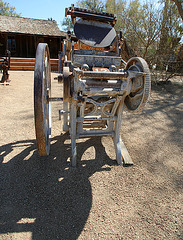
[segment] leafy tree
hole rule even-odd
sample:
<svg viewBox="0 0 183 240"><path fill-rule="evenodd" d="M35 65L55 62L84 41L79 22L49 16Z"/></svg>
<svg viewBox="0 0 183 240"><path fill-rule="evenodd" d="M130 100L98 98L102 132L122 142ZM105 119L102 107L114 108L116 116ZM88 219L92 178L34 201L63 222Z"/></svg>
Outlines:
<svg viewBox="0 0 183 240"><path fill-rule="evenodd" d="M161 33L158 48L158 54L163 55L167 55L169 50L169 52L173 51L178 44L181 38L183 32L183 28L181 26L181 19L180 19L178 11L175 5L170 2L172 1L168 0L164 0L164 6L162 12L162 16L163 16L162 20Z"/></svg>
<svg viewBox="0 0 183 240"><path fill-rule="evenodd" d="M148 3L141 5L139 0L133 0L129 5L128 9L126 11L126 20L127 18L126 27L126 38L137 54L145 58L148 53L148 50L158 38L160 34L161 18L161 12L152 5L153 4Z"/></svg>
<svg viewBox="0 0 183 240"><path fill-rule="evenodd" d="M70 30L72 34L74 30L73 29L73 25L71 21L71 18L69 17L67 17L63 19L65 20L62 21L62 26L64 31L67 32L69 30Z"/></svg>
<svg viewBox="0 0 183 240"><path fill-rule="evenodd" d="M105 9L106 12L116 14L117 16L117 22L115 26L116 31L120 31L122 29L124 34L125 30L126 24L126 10L127 6L126 4L126 0L106 0Z"/></svg>
<svg viewBox="0 0 183 240"><path fill-rule="evenodd" d="M149 54L149 50L154 44L157 39L158 39L160 30L160 12L156 9L155 9L153 5L147 2L146 4L142 4L140 0L132 0L129 4L124 0L106 0L106 11L117 14L117 22L115 28L117 31L122 30L123 36L126 40L132 51L136 53L137 55L145 58L147 54ZM155 51L150 51L151 53Z"/></svg>
<svg viewBox="0 0 183 240"><path fill-rule="evenodd" d="M94 11L101 12L105 10L105 6L103 2L104 1L98 0L80 0L75 4L79 7L84 8L88 10L92 10Z"/></svg>
<svg viewBox="0 0 183 240"><path fill-rule="evenodd" d="M119 0L106 0L106 11L117 14L117 23L115 27L118 32L121 27L123 34L124 38L126 39L127 43L136 55L141 56L150 62L153 59L155 59L155 55L166 54L173 51L179 42L182 32L181 21L177 10L175 4L171 4L171 0L162 0L158 9L155 4L150 1L143 3L139 0L132 0L128 5L125 1ZM159 49L159 51L156 50Z"/></svg>
<svg viewBox="0 0 183 240"><path fill-rule="evenodd" d="M17 14L15 10L15 7L10 6L9 3L6 2L2 0L0 0L0 15L13 16L20 17L21 15L22 14Z"/></svg>

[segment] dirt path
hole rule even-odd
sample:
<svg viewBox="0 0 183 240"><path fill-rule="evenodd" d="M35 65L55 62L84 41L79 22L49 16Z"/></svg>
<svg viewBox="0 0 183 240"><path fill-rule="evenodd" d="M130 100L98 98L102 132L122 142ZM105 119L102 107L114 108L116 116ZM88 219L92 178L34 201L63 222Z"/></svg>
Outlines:
<svg viewBox="0 0 183 240"><path fill-rule="evenodd" d="M116 164L113 144L109 137L101 138L95 138L79 140L77 144L78 155L77 159L78 165L76 169L68 167L71 153L69 136L61 132L61 122L58 118L59 103L54 103L52 110L52 140L50 157L40 158L36 149L34 126L33 103L33 72L12 72L10 74L11 86L0 86L0 121L1 125L0 138L0 239L4 240L15 239L51 240L60 239L146 239L183 239L183 180L182 176L183 170L183 85L179 80L167 85L153 86L151 98L144 112L136 115L125 112L123 118L123 126L121 130L122 137L134 162L134 166L126 168ZM61 87L57 82L53 80L52 87L54 95L60 97ZM51 74L53 78L57 74Z"/></svg>

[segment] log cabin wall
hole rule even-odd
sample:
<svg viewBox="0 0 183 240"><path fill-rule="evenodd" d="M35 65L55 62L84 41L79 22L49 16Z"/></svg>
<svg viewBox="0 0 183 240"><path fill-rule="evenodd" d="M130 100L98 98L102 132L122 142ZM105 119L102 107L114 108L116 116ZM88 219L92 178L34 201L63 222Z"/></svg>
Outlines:
<svg viewBox="0 0 183 240"><path fill-rule="evenodd" d="M62 46L61 42L65 38L66 34L59 29L55 21L43 20L26 18L22 18L5 16L0 15L0 56L4 56L6 50L11 50L11 57L33 58L35 57L37 45L41 42L44 42L48 44L50 51L50 58L58 58L58 52L62 50Z"/></svg>

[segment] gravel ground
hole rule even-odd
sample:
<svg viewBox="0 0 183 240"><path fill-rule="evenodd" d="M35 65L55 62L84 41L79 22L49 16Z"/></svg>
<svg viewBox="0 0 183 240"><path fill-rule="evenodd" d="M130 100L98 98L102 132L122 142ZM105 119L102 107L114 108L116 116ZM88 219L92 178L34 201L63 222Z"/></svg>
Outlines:
<svg viewBox="0 0 183 240"><path fill-rule="evenodd" d="M0 140L0 239L5 240L31 239L35 240L76 239L156 239L183 239L183 148L183 85L180 78L175 79L167 85L162 84L158 85L153 84L151 98L144 111L140 114L131 114L124 111L121 133L122 137L135 165L129 167L124 167L116 165L114 147L112 141L109 137L98 138L90 138L79 140L77 144L77 169L70 168L71 149L69 135L62 132L62 122L58 118L58 110L61 109L60 102L52 103L52 136L50 156L42 158L37 154L35 138L33 106L33 72L25 71L16 72L10 71L11 82L9 86L0 86L0 121L1 125ZM60 97L62 93L62 85L58 85L57 81L52 80L52 95ZM58 74L52 73L52 79Z"/></svg>

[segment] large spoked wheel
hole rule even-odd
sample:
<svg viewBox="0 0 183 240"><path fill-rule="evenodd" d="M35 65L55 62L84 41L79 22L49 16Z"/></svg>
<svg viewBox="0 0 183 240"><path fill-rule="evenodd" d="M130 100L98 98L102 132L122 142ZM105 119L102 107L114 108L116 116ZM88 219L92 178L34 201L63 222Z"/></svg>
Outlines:
<svg viewBox="0 0 183 240"><path fill-rule="evenodd" d="M126 96L124 103L128 111L135 113L141 112L144 108L147 102L150 95L151 87L151 79L149 67L144 59L139 57L133 57L128 61L126 65L126 69L127 71L138 72L143 72L144 74L132 78L132 86L130 94Z"/></svg>
<svg viewBox="0 0 183 240"><path fill-rule="evenodd" d="M51 97L51 72L49 50L48 45L44 43L39 43L37 48L36 55L35 67L34 76L34 108L35 126L37 145L38 151L40 155L41 156L45 156L49 155L50 148L51 128L51 104L49 101L49 97Z"/></svg>

